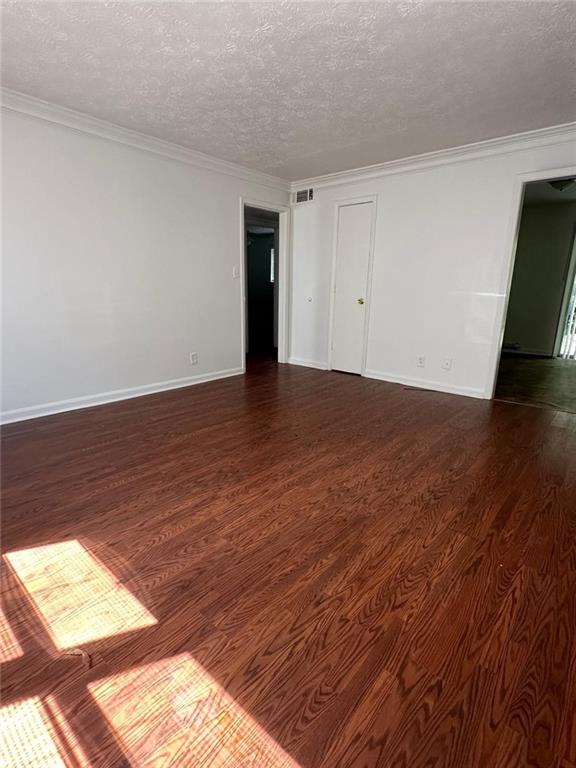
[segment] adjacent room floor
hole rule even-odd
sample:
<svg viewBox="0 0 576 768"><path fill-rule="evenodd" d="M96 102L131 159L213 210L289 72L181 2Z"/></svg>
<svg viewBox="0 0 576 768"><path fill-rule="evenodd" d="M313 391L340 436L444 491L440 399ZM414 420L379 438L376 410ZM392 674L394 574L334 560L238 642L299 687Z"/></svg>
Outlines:
<svg viewBox="0 0 576 768"><path fill-rule="evenodd" d="M314 768L381 766L484 768L576 765L576 414L420 391L353 376L262 363L241 377L9 426L4 431L4 583L1 765L14 764L84 766L240 766Z"/></svg>
<svg viewBox="0 0 576 768"><path fill-rule="evenodd" d="M576 413L576 361L557 358L547 358L509 354L503 354L500 363L496 392L497 399L519 402Z"/></svg>

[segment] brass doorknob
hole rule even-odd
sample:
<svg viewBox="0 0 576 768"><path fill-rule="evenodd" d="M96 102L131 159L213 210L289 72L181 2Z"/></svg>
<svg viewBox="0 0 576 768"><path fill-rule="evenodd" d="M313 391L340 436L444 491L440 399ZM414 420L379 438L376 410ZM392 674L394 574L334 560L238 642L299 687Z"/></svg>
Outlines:
<svg viewBox="0 0 576 768"><path fill-rule="evenodd" d="M365 303L364 298L358 298L357 301L358 304L363 305Z"/></svg>

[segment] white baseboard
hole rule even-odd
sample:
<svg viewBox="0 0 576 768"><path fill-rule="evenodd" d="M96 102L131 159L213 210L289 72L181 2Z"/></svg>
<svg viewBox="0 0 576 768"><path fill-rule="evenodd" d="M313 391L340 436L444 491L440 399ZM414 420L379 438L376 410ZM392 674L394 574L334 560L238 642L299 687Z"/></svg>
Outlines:
<svg viewBox="0 0 576 768"><path fill-rule="evenodd" d="M0 415L0 423L6 424L55 414L80 409L92 407L114 402L186 387L193 385L243 374L245 368L235 368L160 382L81 397L47 403L6 411Z"/></svg>
<svg viewBox="0 0 576 768"><path fill-rule="evenodd" d="M328 364L325 362L318 361L302 358L293 357L289 357L288 362L289 364L318 369L321 370L328 370Z"/></svg>
<svg viewBox="0 0 576 768"><path fill-rule="evenodd" d="M364 375L368 378L376 379L412 387L452 394L462 395L482 399L489 399L483 389L456 385L445 382L407 377L392 373L373 370L366 370Z"/></svg>

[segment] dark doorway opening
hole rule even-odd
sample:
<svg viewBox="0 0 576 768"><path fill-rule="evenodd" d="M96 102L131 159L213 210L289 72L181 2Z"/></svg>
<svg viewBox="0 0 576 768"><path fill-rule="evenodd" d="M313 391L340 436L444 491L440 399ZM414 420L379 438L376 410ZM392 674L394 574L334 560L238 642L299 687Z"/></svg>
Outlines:
<svg viewBox="0 0 576 768"><path fill-rule="evenodd" d="M278 278L279 214L271 211L245 206L244 211L246 247L246 352L249 359L277 359L278 347Z"/></svg>
<svg viewBox="0 0 576 768"><path fill-rule="evenodd" d="M495 398L576 412L576 179L556 179L548 181L527 183L525 189L503 343L495 394Z"/></svg>

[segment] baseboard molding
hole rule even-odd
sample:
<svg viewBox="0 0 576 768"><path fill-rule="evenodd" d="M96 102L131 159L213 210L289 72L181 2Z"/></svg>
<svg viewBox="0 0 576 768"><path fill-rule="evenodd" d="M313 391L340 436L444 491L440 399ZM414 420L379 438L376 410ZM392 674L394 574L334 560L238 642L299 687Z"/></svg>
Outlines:
<svg viewBox="0 0 576 768"><path fill-rule="evenodd" d="M312 368L323 370L329 370L328 363L304 358L290 357L288 359L289 364Z"/></svg>
<svg viewBox="0 0 576 768"><path fill-rule="evenodd" d="M239 375L244 373L244 368L234 368L188 377L181 378L92 395L6 411L0 414L0 423L5 424L27 420L75 410L87 408L138 397L186 387L198 384Z"/></svg>
<svg viewBox="0 0 576 768"><path fill-rule="evenodd" d="M365 371L364 375L368 378L376 379L384 381L422 389L483 399L489 399L481 388L466 387L455 385L445 382L407 377L392 373L373 370L370 369Z"/></svg>

